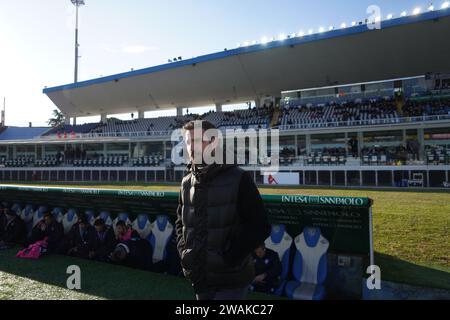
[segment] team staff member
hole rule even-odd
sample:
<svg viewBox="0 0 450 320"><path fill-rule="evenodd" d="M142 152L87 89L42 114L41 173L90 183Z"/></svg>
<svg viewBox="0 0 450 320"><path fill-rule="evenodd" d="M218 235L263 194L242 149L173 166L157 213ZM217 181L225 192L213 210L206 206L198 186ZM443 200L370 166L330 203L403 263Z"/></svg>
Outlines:
<svg viewBox="0 0 450 320"><path fill-rule="evenodd" d="M265 208L258 190L251 177L236 165L228 164L215 164L206 165L204 159L195 159L194 148L195 144L194 135L195 120L183 126L187 148L191 163L188 167L188 173L182 180L177 213L176 229L178 248L184 273L186 277L190 279L198 300L227 300L244 299L250 285L254 279L254 268L251 256L252 251L270 235L270 229ZM200 141L202 155L205 148L216 149L218 144L212 139L208 141ZM212 124L206 121L196 121L201 128L201 138L206 130L215 128Z"/></svg>
<svg viewBox="0 0 450 320"><path fill-rule="evenodd" d="M62 253L72 256L85 259L89 258L89 254L92 250L94 246L95 242L95 230L89 223L87 217L83 215L79 219L77 223L72 227L70 231L66 236L64 243L61 250Z"/></svg>
<svg viewBox="0 0 450 320"><path fill-rule="evenodd" d="M89 258L104 262L107 261L109 256L114 249L116 245L116 238L114 233L113 228L106 225L103 219L100 218L95 221L94 225L95 229L95 237L93 247L89 253Z"/></svg>
<svg viewBox="0 0 450 320"><path fill-rule="evenodd" d="M25 239L26 231L25 223L17 216L15 212L6 207L7 208L0 208L0 250L7 249L11 247L15 244L23 244Z"/></svg>
<svg viewBox="0 0 450 320"><path fill-rule="evenodd" d="M32 229L32 234L26 246L42 240L47 237L48 247L47 249L49 253L53 253L57 251L61 244L63 240L64 236L64 229L61 223L58 222L51 213L48 212L44 214L44 218Z"/></svg>
<svg viewBox="0 0 450 320"><path fill-rule="evenodd" d="M254 290L267 293L272 293L280 284L280 278L282 270L282 266L278 254L272 250L266 248L264 244L262 244L254 251L253 255L255 267L255 272L256 276L254 280L252 285Z"/></svg>

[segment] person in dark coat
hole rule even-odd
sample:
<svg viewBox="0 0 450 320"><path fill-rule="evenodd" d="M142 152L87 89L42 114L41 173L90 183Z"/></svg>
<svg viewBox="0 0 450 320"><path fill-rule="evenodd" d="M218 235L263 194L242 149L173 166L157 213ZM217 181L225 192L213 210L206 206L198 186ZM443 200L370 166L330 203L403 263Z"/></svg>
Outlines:
<svg viewBox="0 0 450 320"><path fill-rule="evenodd" d="M153 262L152 263L153 252L152 248L149 242L139 237L134 237L128 240L122 241L116 246L114 250L111 254L110 259L113 263L129 267L134 268L150 271L152 270Z"/></svg>
<svg viewBox="0 0 450 320"><path fill-rule="evenodd" d="M184 126L185 140L191 163L188 167L188 173L182 180L177 211L176 231L177 237L177 246L180 257L184 275L190 280L198 300L233 300L244 299L250 285L254 279L254 268L251 254L270 234L271 229L263 202L255 183L249 174L234 164L207 163L202 156L206 149L217 150L218 144L214 137L208 140L203 140L204 132L216 129L214 125L206 121L191 121Z"/></svg>
<svg viewBox="0 0 450 320"><path fill-rule="evenodd" d="M16 213L7 208L0 209L0 250L10 248L16 244L23 244L25 240L26 234L26 228L25 224L16 214Z"/></svg>
<svg viewBox="0 0 450 320"><path fill-rule="evenodd" d="M253 290L262 292L267 293L272 293L280 284L280 278L282 270L282 266L278 254L272 250L266 248L264 244L263 244L255 250L253 254L255 269L255 278L252 284Z"/></svg>
<svg viewBox="0 0 450 320"><path fill-rule="evenodd" d="M31 236L27 242L26 246L42 240L47 237L49 239L47 240L48 244L47 253L55 253L61 244L64 238L64 229L61 223L59 223L51 213L48 212L44 214L44 218L36 224L36 225L32 230Z"/></svg>
<svg viewBox="0 0 450 320"><path fill-rule="evenodd" d="M78 221L71 229L64 239L64 244L61 253L72 256L85 259L89 258L89 254L92 250L94 246L95 242L95 230L89 223L86 217L82 215Z"/></svg>
<svg viewBox="0 0 450 320"><path fill-rule="evenodd" d="M94 225L95 229L95 234L94 243L92 248L89 254L89 258L104 262L108 261L108 258L113 251L117 243L115 235L112 227L106 225L103 219L100 218L95 221Z"/></svg>

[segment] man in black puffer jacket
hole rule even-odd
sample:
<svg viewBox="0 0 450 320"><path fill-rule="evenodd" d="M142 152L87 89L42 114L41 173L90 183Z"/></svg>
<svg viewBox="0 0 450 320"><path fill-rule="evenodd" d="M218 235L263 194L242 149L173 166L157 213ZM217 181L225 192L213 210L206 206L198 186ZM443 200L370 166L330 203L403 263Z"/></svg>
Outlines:
<svg viewBox="0 0 450 320"><path fill-rule="evenodd" d="M198 161L194 160L194 132L195 122L193 121L183 127L191 163L188 167L189 172L183 179L180 192L176 223L177 245L180 256L184 274L192 283L197 299L202 300L208 299L227 300L243 299L254 278L254 268L251 252L270 235L270 227L262 200L257 188L249 174L235 165L219 164L205 164L204 160ZM197 126L201 127L202 135L207 130L216 128L208 121L197 121ZM200 142L202 151L215 141L213 140Z"/></svg>

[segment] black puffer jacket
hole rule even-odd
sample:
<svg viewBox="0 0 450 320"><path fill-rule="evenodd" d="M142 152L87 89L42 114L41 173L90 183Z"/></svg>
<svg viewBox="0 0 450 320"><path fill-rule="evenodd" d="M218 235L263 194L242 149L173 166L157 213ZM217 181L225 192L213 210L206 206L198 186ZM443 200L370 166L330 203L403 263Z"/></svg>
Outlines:
<svg viewBox="0 0 450 320"><path fill-rule="evenodd" d="M178 248L184 273L191 281L196 293L202 293L210 290L231 289L243 287L250 284L254 278L254 268L250 253L269 236L270 230L266 212L257 188L248 173L236 166L224 165L211 165L200 169L190 168L190 172L183 178L180 194L176 226Z"/></svg>

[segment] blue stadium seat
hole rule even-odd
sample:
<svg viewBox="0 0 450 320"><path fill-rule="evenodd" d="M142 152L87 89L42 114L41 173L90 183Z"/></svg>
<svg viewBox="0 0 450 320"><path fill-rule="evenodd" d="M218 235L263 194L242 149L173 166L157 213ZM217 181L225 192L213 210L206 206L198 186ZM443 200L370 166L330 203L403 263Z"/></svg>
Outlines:
<svg viewBox="0 0 450 320"><path fill-rule="evenodd" d="M56 220L61 223L63 221L64 213L63 215L63 210L60 208L54 208L51 213L52 213Z"/></svg>
<svg viewBox="0 0 450 320"><path fill-rule="evenodd" d="M296 281L291 281L286 284L286 293L289 298L299 300L322 300L325 296L325 290L324 285L327 275L327 253L329 246L329 242L321 234L320 228L306 227L300 235L296 237L294 242L296 250L293 266L293 274Z"/></svg>
<svg viewBox="0 0 450 320"><path fill-rule="evenodd" d="M16 203L11 207L11 211L15 212L16 214L20 216L21 210L22 212L20 204Z"/></svg>
<svg viewBox="0 0 450 320"><path fill-rule="evenodd" d="M78 221L78 216L75 209L69 209L67 213L64 216L62 222L64 230L65 235L66 234L71 230L72 226L76 224Z"/></svg>
<svg viewBox="0 0 450 320"><path fill-rule="evenodd" d="M164 215L159 215L153 223L152 227L152 231L149 237L150 243L153 249L153 263L155 264L166 259L167 257L167 246L172 237L173 231L173 227L168 218L168 216Z"/></svg>
<svg viewBox="0 0 450 320"><path fill-rule="evenodd" d="M102 211L97 218L100 218L104 220L106 225L111 226L113 225L112 218L111 220L110 213L106 211Z"/></svg>
<svg viewBox="0 0 450 320"><path fill-rule="evenodd" d="M276 252L278 255L282 265L282 272L280 277L281 283L279 287L273 293L277 295L282 295L286 281L289 270L290 264L290 254L293 240L291 236L287 233L285 225L279 224L272 225L271 233L270 238L266 239L265 244L266 248L270 249Z"/></svg>
<svg viewBox="0 0 450 320"><path fill-rule="evenodd" d="M90 210L86 210L85 213L87 219L89 223L89 224L93 226L95 222L95 214L93 210L89 209Z"/></svg>
<svg viewBox="0 0 450 320"><path fill-rule="evenodd" d="M28 235L31 231L33 222L34 210L33 206L31 205L26 205L24 209L22 211L20 215L20 218L25 222Z"/></svg>
<svg viewBox="0 0 450 320"><path fill-rule="evenodd" d="M132 224L133 228L134 229L138 232L142 239L147 239L151 232L152 228L152 224L147 214L139 214Z"/></svg>
<svg viewBox="0 0 450 320"><path fill-rule="evenodd" d="M40 206L34 213L32 223L32 228L34 228L43 218L43 217L47 210L47 207L43 206Z"/></svg>

